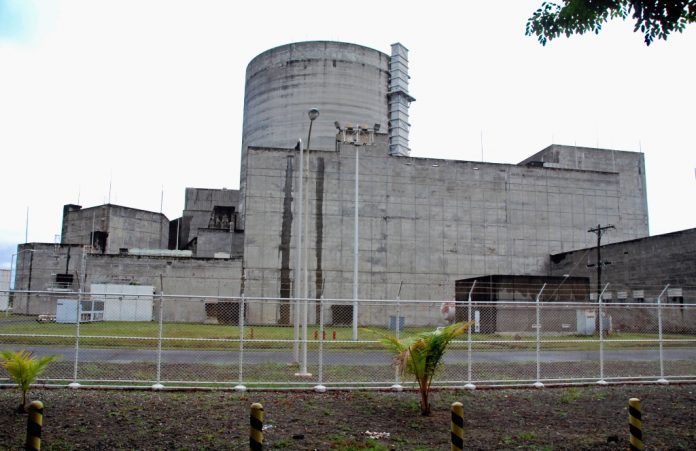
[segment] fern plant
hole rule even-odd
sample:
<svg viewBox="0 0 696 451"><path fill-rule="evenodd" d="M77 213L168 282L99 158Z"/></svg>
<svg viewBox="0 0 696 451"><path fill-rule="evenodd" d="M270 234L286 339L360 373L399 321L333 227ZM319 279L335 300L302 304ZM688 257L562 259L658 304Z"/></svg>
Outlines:
<svg viewBox="0 0 696 451"><path fill-rule="evenodd" d="M27 394L31 385L44 371L49 363L56 359L56 356L34 357L32 352L24 350L20 351L0 351L0 364L9 374L12 379L17 385L22 394L22 401L17 410L26 412L26 404Z"/></svg>
<svg viewBox="0 0 696 451"><path fill-rule="evenodd" d="M426 332L399 339L393 335L372 331L374 333L382 337L381 341L395 356L394 360L402 375L413 375L419 385L421 414L425 416L430 415L431 411L429 400L429 394L433 378L437 371L442 365L442 358L449 343L455 338L463 334L474 322L456 323L430 332Z"/></svg>

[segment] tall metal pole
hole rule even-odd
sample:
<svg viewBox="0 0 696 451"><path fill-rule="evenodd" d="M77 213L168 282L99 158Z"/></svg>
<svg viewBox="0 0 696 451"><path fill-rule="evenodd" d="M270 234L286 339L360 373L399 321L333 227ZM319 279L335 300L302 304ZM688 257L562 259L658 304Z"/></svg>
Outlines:
<svg viewBox="0 0 696 451"><path fill-rule="evenodd" d="M358 336L358 277L359 243L359 203L359 148L356 144L355 149L355 191L354 214L354 257L353 280L353 312L352 325L352 339L357 342Z"/></svg>
<svg viewBox="0 0 696 451"><path fill-rule="evenodd" d="M308 242L308 200L308 193L303 193L304 230L302 228L300 234L304 234L303 245L304 266L303 271L302 298L302 353L301 357L300 372L296 375L306 377L311 376L307 369L308 349L308 288L309 284L308 279L308 252L307 248ZM306 154L307 162L306 169L309 170L309 155L312 126L314 121L319 115L319 110L312 108L308 113L310 124L308 133ZM305 175L305 167L302 167L300 171L303 178ZM308 179L307 183L302 185L301 190L307 189ZM305 159L301 156L301 160Z"/></svg>
<svg viewBox="0 0 696 451"><path fill-rule="evenodd" d="M304 192L304 226L303 255L304 261L302 290L303 288L302 303L302 348L300 372L299 375L304 376L310 376L307 370L307 349L308 331L307 332L308 313L308 247L307 249L309 239L308 236L308 192ZM309 167L309 146L306 153L307 162L305 170ZM306 191L309 180L305 180L304 188ZM310 128L311 130L311 121Z"/></svg>
<svg viewBox="0 0 696 451"><path fill-rule="evenodd" d="M299 364L299 330L300 326L299 307L300 298L302 297L302 268L303 262L302 258L303 240L303 198L304 194L303 183L304 168L303 147L302 140L298 138L299 162L299 174L298 179L299 200L298 204L299 208L298 217L298 234L295 277L295 299L292 311L293 311L294 333L293 350L294 362Z"/></svg>

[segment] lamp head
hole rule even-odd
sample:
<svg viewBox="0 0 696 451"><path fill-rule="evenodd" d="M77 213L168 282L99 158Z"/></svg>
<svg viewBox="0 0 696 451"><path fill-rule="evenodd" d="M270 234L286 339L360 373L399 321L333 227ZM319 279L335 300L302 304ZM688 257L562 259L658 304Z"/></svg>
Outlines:
<svg viewBox="0 0 696 451"><path fill-rule="evenodd" d="M308 114L310 121L314 121L319 115L320 113L318 109L314 108L313 108L309 110Z"/></svg>

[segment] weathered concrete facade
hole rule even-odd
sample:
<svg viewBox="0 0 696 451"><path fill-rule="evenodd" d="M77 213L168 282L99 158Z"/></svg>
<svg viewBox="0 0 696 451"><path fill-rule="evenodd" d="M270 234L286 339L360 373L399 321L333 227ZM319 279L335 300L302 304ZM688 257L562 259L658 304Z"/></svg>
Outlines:
<svg viewBox="0 0 696 451"><path fill-rule="evenodd" d="M129 248L154 248L167 249L169 239L169 221L163 214L110 204L87 208L76 205L65 205L63 216L61 244L92 244L98 252L110 254L118 253L120 249Z"/></svg>
<svg viewBox="0 0 696 451"><path fill-rule="evenodd" d="M451 295L455 279L491 274L549 274L548 254L590 246L595 238L586 229L597 224L615 224L614 242L648 235L642 154L594 149L580 168L554 167L535 162L543 154L517 165L388 156L385 135L378 135L374 146L360 148L359 189L359 299L394 299L403 280L402 299L442 299ZM246 161L247 207L244 260L247 277L246 290L250 296L287 297L292 291L298 235L297 206L297 151L250 147ZM324 298L352 298L353 265L355 150L352 146L339 146L336 152L310 151L308 179L310 296L315 297L324 279ZM588 163L591 158L616 159L617 165L601 171ZM562 156L572 150L565 146L553 146Z"/></svg>

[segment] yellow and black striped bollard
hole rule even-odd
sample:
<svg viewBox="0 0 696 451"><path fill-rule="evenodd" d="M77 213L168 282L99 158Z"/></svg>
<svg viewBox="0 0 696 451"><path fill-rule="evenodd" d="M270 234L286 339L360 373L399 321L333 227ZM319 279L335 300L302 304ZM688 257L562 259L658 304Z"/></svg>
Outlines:
<svg viewBox="0 0 696 451"><path fill-rule="evenodd" d="M251 405L250 424L250 436L249 447L251 451L259 451L263 449L263 419L264 413L263 406L259 403L255 403Z"/></svg>
<svg viewBox="0 0 696 451"><path fill-rule="evenodd" d="M41 438L43 418L43 410L44 406L41 401L33 401L28 407L28 413L27 432L25 449L29 451L39 451L41 447Z"/></svg>
<svg viewBox="0 0 696 451"><path fill-rule="evenodd" d="M454 402L451 407L451 451L463 451L463 405L459 402Z"/></svg>
<svg viewBox="0 0 696 451"><path fill-rule="evenodd" d="M640 399L636 398L631 398L629 401L629 418L630 440L630 450L633 451L643 450L644 448L642 433L642 419Z"/></svg>

